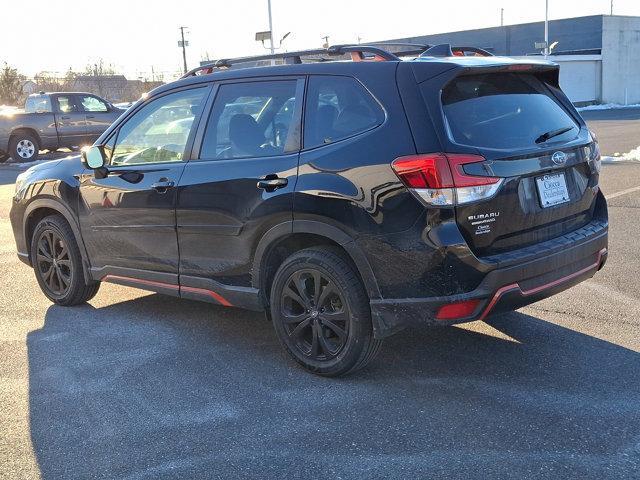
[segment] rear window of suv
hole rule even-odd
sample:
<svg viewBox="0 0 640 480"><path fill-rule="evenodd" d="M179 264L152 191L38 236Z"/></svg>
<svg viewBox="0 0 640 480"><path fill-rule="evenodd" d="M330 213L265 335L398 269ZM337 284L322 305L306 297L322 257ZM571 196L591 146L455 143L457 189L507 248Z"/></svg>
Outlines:
<svg viewBox="0 0 640 480"><path fill-rule="evenodd" d="M307 97L307 104L305 120L304 148L311 148L335 142L361 133L380 125L385 119L384 111L368 91L355 78L343 76L318 76L310 76Z"/></svg>
<svg viewBox="0 0 640 480"><path fill-rule="evenodd" d="M493 73L458 77L443 90L442 102L450 137L455 143L479 147L501 149L513 149L533 146L544 141L542 136L546 133L568 129L565 133L554 136L551 142L566 141L576 138L579 128L575 121L552 95L548 87L534 75L517 73Z"/></svg>

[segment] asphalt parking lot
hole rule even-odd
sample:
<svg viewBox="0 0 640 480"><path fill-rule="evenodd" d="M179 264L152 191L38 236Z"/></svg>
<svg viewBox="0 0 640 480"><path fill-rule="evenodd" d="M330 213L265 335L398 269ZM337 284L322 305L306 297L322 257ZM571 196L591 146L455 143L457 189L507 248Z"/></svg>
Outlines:
<svg viewBox="0 0 640 480"><path fill-rule="evenodd" d="M40 292L31 270L18 261L7 216L17 167L0 167L0 426L0 478L404 478L640 478L640 254L640 162L605 164L600 183L610 202L610 254L606 267L593 278L559 295L497 319L457 327L405 331L387 340L377 360L363 372L341 379L321 379L298 369L282 350L271 327L262 315L171 298L106 283L89 305L68 309L51 305ZM602 143L617 142L597 122L622 121L622 128L640 144L640 121L599 119L593 125Z"/></svg>
<svg viewBox="0 0 640 480"><path fill-rule="evenodd" d="M640 108L624 108L626 109L581 111L581 113L589 125L591 129L595 131L598 137L602 153L605 155L623 154L632 150L640 145Z"/></svg>

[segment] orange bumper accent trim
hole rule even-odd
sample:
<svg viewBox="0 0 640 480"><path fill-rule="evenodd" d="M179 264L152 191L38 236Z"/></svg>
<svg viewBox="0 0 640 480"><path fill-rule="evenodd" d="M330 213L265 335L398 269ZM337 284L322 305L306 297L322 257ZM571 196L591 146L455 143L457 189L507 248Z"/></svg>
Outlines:
<svg viewBox="0 0 640 480"><path fill-rule="evenodd" d="M518 283L514 283L500 288L495 293L488 304L483 311L478 320L484 320L500 299L504 294L515 289L519 289L521 296L530 296L568 281L600 266L603 256L607 253L607 249L601 249L598 253L596 262L582 269L543 285L527 290L522 290Z"/></svg>
<svg viewBox="0 0 640 480"><path fill-rule="evenodd" d="M154 288L162 288L189 292L211 297L223 306L229 307L234 306L221 295L216 292L206 289L170 284L129 277L114 275L106 275L100 280L104 282L113 282L124 281L139 284L139 285Z"/></svg>

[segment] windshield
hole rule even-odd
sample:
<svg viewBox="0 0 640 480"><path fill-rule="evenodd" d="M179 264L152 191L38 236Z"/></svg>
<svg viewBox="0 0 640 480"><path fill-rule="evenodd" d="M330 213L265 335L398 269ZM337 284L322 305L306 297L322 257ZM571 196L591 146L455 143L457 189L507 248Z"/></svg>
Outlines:
<svg viewBox="0 0 640 480"><path fill-rule="evenodd" d="M517 73L491 73L487 74L458 77L443 90L442 102L450 136L456 143L486 148L507 149L529 147L546 142L569 141L577 136L579 128L575 121L556 100L543 82L533 75Z"/></svg>

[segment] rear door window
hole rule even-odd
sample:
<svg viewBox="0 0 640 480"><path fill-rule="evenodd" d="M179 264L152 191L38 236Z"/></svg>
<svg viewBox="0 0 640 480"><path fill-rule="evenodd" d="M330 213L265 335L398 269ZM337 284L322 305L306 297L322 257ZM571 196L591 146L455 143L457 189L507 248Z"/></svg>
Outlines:
<svg viewBox="0 0 640 480"><path fill-rule="evenodd" d="M301 100L296 98L297 80L277 80L224 84L220 86L206 128L200 155L200 159L224 159L273 156L288 153L293 147L294 142L289 140L295 135L294 111L296 104Z"/></svg>
<svg viewBox="0 0 640 480"><path fill-rule="evenodd" d="M456 143L478 147L500 149L513 149L531 147L545 142L543 135L566 130L564 133L554 135L548 142L569 141L577 136L579 128L572 116L561 106L544 83L534 75L517 73L491 73L458 77L443 90L442 102L450 138Z"/></svg>
<svg viewBox="0 0 640 480"><path fill-rule="evenodd" d="M311 148L331 143L364 132L381 124L385 120L384 112L379 104L363 86L355 78L343 76L321 76L317 75L310 78L307 96L305 119L304 148Z"/></svg>

